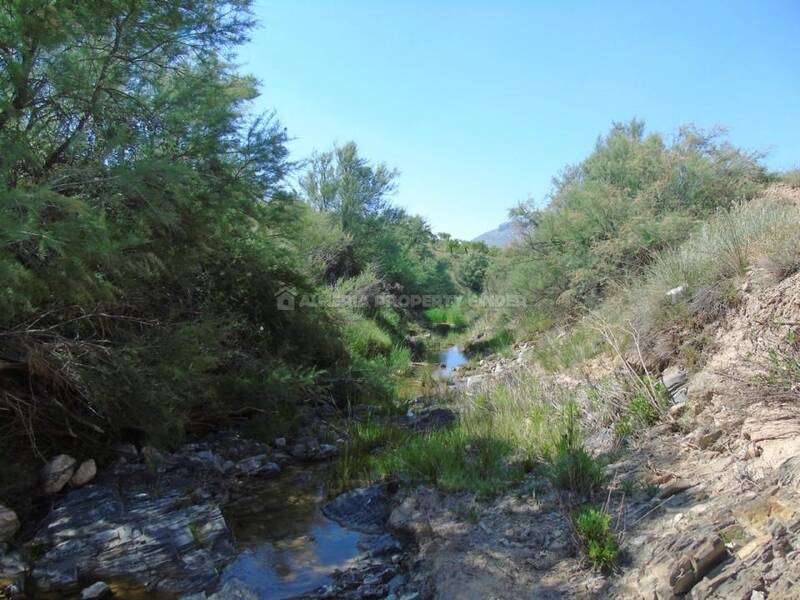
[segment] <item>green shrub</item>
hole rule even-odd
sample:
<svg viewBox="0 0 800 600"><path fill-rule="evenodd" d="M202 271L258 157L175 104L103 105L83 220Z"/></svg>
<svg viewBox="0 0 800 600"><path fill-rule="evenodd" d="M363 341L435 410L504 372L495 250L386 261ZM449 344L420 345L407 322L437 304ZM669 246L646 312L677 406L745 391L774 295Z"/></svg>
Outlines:
<svg viewBox="0 0 800 600"><path fill-rule="evenodd" d="M470 342L468 349L469 353L483 353L487 354L496 353L502 353L508 350L515 340L515 336L511 330L505 327L501 327L488 338Z"/></svg>
<svg viewBox="0 0 800 600"><path fill-rule="evenodd" d="M587 452L581 441L577 419L577 406L571 401L565 407L563 412L561 433L550 455L546 469L547 475L551 482L556 488L570 491L577 494L589 495L604 483L603 465Z"/></svg>
<svg viewBox="0 0 800 600"><path fill-rule="evenodd" d="M466 304L461 300L445 306L432 307L425 310L425 318L433 325L443 324L449 325L454 331L462 331L467 325L469 320L466 311Z"/></svg>
<svg viewBox="0 0 800 600"><path fill-rule="evenodd" d="M481 293L483 290L486 273L490 263L490 258L486 253L475 250L467 254L458 266L458 277L461 283L474 293Z"/></svg>
<svg viewBox="0 0 800 600"><path fill-rule="evenodd" d="M352 353L367 358L377 356L375 355L387 356L391 354L393 346L391 337L376 324L372 321L364 318L360 318L346 323L343 328L343 336L346 346Z"/></svg>
<svg viewBox="0 0 800 600"><path fill-rule="evenodd" d="M602 338L595 330L577 325L565 332L546 332L537 336L532 352L538 364L548 370L554 371L560 369L565 369L582 362L597 355L605 348Z"/></svg>
<svg viewBox="0 0 800 600"><path fill-rule="evenodd" d="M551 482L556 488L573 492L578 494L589 495L604 483L603 466L582 447L565 444L557 448L547 467L548 476Z"/></svg>
<svg viewBox="0 0 800 600"><path fill-rule="evenodd" d="M616 437L625 437L652 426L658 422L668 407L669 397L666 389L660 380L646 380L636 389L615 426Z"/></svg>
<svg viewBox="0 0 800 600"><path fill-rule="evenodd" d="M513 451L509 441L486 435L473 435L465 427L456 427L435 431L425 435L413 437L376 460L375 468L378 475L399 477L412 481L424 481L432 483L447 491L464 490L485 494L500 492L519 479L520 470L508 465L506 460Z"/></svg>
<svg viewBox="0 0 800 600"><path fill-rule="evenodd" d="M702 220L717 211L754 197L764 188L767 178L758 156L746 153L733 147L714 132L707 134L688 128L683 129L672 144L667 144L660 135L644 133L644 123L635 120L626 124L614 124L609 133L599 140L592 154L577 166L569 167L555 180L549 206L541 210L531 205L523 205L513 214L530 232L523 243L511 248L504 260L494 263L487 277L492 293L516 293L527 299L528 307L508 309L507 314L513 320L537 312L557 321L573 316L587 307L594 307L633 278L644 274L653 258L683 242Z"/></svg>
<svg viewBox="0 0 800 600"><path fill-rule="evenodd" d="M577 536L583 545L588 559L594 567L605 572L611 572L619 562L619 546L614 532L611 527L611 516L600 508L592 505L586 505L577 511L573 518L573 522Z"/></svg>

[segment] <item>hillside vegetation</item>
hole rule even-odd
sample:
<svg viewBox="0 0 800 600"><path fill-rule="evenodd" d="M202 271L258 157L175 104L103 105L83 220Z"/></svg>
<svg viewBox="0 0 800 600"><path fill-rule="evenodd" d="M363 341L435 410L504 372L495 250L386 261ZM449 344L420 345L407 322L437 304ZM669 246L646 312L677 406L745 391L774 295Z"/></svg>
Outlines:
<svg viewBox="0 0 800 600"><path fill-rule="evenodd" d="M433 235L426 223L391 204L397 172L362 157L350 142L301 163L291 161L286 145L288 134L273 114L253 114L250 106L259 93L255 79L239 73L229 59L254 25L246 1L146 1L131 3L57 3L40 1L11 3L0 17L0 277L0 406L3 452L47 455L71 445L102 445L132 434L159 444L175 444L188 432L199 432L247 417L269 428L285 427L300 404L315 399L339 403L391 396L394 374L407 368L414 347L407 338L420 318L415 307L373 302L380 294L458 294L467 289L453 273L465 254L462 244ZM275 295L283 290L312 299L298 311L279 311ZM349 295L367 299L358 305L340 301ZM471 288L481 285L473 274L465 282Z"/></svg>

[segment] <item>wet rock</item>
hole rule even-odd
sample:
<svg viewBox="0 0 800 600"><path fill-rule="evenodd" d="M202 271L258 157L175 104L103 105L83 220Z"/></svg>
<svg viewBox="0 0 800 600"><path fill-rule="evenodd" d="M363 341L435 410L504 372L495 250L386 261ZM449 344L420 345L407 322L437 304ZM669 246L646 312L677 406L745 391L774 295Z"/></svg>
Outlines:
<svg viewBox="0 0 800 600"><path fill-rule="evenodd" d="M102 600L111 596L112 594L111 588L104 582L100 581L95 583L81 591L81 600Z"/></svg>
<svg viewBox="0 0 800 600"><path fill-rule="evenodd" d="M361 488L343 493L324 506L323 512L326 516L345 527L366 533L380 533L385 527L389 516L390 508L389 495L385 484L376 484L365 488Z"/></svg>
<svg viewBox="0 0 800 600"><path fill-rule="evenodd" d="M82 462L71 478L70 483L73 487L79 487L88 483L94 479L97 472L97 468L94 459L89 459Z"/></svg>
<svg viewBox="0 0 800 600"><path fill-rule="evenodd" d="M45 465L42 471L42 481L45 494L53 494L57 493L63 489L73 476L76 462L74 458L66 454L62 454L57 456Z"/></svg>
<svg viewBox="0 0 800 600"><path fill-rule="evenodd" d="M318 461L330 459L338 454L338 448L331 444L319 444L315 439L297 442L288 449L289 454L298 461Z"/></svg>
<svg viewBox="0 0 800 600"><path fill-rule="evenodd" d="M12 510L0 504L0 543L6 542L13 537L20 527L20 522L16 513Z"/></svg>
<svg viewBox="0 0 800 600"><path fill-rule="evenodd" d="M444 408L431 408L424 409L413 415L407 420L410 427L417 431L430 431L451 426L456 420L456 415L452 410Z"/></svg>
<svg viewBox="0 0 800 600"><path fill-rule="evenodd" d="M358 546L362 551L366 551L372 557L378 557L396 553L402 551L402 545L398 539L388 533L364 539L359 542Z"/></svg>
<svg viewBox="0 0 800 600"><path fill-rule="evenodd" d="M25 579L29 566L23 558L18 552L10 552L4 548L4 544L0 544L0 583L0 589L5 589L1 586L12 587L16 590L12 593L6 591L6 595L10 597L16 597L17 594L21 595L24 590Z"/></svg>
<svg viewBox="0 0 800 600"><path fill-rule="evenodd" d="M21 589L18 585L14 584L8 584L0 588L0 597L15 600L23 597L23 593Z"/></svg>
<svg viewBox="0 0 800 600"><path fill-rule="evenodd" d="M157 591L172 594L198 591L214 584L220 567L232 559L235 553L230 533L219 506L208 491L198 486L198 481L188 476L185 465L179 465L161 475L158 485L154 484L145 465L125 465L112 481L76 489L57 502L28 546L39 556L32 569L31 579L40 593L75 588L80 573L81 578L113 579L122 577L136 584L156 587Z"/></svg>
<svg viewBox="0 0 800 600"><path fill-rule="evenodd" d="M286 438L284 437L280 437L275 439L274 443L275 447L280 448L282 449L286 447L287 443Z"/></svg>
<svg viewBox="0 0 800 600"><path fill-rule="evenodd" d="M192 452L187 455L187 459L206 470L214 470L221 474L226 474L226 465L224 459L214 452L210 450L200 450Z"/></svg>
<svg viewBox="0 0 800 600"><path fill-rule="evenodd" d="M209 596L207 600L259 600L258 595L252 590L242 581L234 578L225 582L219 591Z"/></svg>
<svg viewBox="0 0 800 600"><path fill-rule="evenodd" d="M314 457L315 460L326 460L334 457L338 455L338 449L335 445L331 444L320 444L317 453Z"/></svg>
<svg viewBox="0 0 800 600"><path fill-rule="evenodd" d="M275 463L270 461L269 455L259 455L243 459L236 463L235 469L239 474L248 476L271 477L277 476L280 472L280 467Z"/></svg>

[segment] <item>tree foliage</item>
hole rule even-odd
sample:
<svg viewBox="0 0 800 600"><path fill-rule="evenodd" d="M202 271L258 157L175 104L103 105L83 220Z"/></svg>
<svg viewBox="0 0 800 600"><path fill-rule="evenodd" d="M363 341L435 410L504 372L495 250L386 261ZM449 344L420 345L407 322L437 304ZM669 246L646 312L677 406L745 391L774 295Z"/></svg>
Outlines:
<svg viewBox="0 0 800 600"><path fill-rule="evenodd" d="M522 294L538 313L555 317L568 315L581 307L594 305L617 286L642 273L656 254L685 240L698 223L713 212L754 196L763 186L766 176L758 155L745 153L729 144L719 131L704 133L689 127L683 128L670 144L657 134L645 134L644 123L635 120L626 124L614 124L609 133L599 139L592 154L578 165L566 168L553 182L553 190L547 208L538 209L530 203L519 206L512 214L528 232L526 238L510 251L491 276L495 288Z"/></svg>
<svg viewBox="0 0 800 600"><path fill-rule="evenodd" d="M265 415L268 422L288 403L297 403L312 394L370 393L369 382L385 387L378 374L395 365L386 357L362 356L374 346L348 348L352 328L338 311L322 306L280 312L274 295L284 289L313 296L341 278L362 273L382 253L394 258L382 262L387 281L409 284L424 276L439 276L436 262L419 263L431 235L425 223L388 206L387 197L394 185L394 173L382 167L372 169L351 144L339 150L338 171L328 172L329 159L319 158L321 215L293 195L286 180L294 168L286 148L287 134L273 115L252 116L249 106L258 93L254 79L237 73L230 61L235 46L245 40L253 24L247 0L111 0L107 2L13 0L0 7L0 272L0 365L16 375L0 379L0 407L4 444L26 442L39 453L62 444L112 439L125 429L143 429L153 441L175 442L186 432L212 427L244 415ZM353 264L338 273L330 265L349 261Z"/></svg>

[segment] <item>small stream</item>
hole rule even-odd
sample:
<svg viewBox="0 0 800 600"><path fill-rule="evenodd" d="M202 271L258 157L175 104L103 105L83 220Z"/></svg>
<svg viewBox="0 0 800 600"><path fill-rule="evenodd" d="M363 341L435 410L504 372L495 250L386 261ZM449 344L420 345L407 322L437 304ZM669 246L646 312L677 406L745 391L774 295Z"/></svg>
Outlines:
<svg viewBox="0 0 800 600"><path fill-rule="evenodd" d="M323 515L323 508L326 504L325 483L330 463L288 465L276 479L261 480L242 497L222 507L224 515L238 549L237 557L222 570L220 586L234 579L239 580L261 600L280 600L306 594L334 582L333 571L345 571L364 557L375 537L347 529ZM435 379L446 380L452 377L456 368L467 362L467 357L456 345L438 353L438 369L433 374ZM109 580L116 597L131 600L156 599L174 599L172 594L154 594L138 586Z"/></svg>
<svg viewBox="0 0 800 600"><path fill-rule="evenodd" d="M226 518L242 551L235 561L226 567L221 578L222 584L233 578L241 580L263 600L277 600L305 593L331 582L331 572L337 569L344 569L361 554L359 544L365 536L341 526L323 515L322 508L326 502L324 484L326 464L316 466L292 467L278 478L265 483L255 495L226 507ZM439 354L440 367L435 373L436 378L445 380L453 376L454 370L469 360L458 346L452 346Z"/></svg>
<svg viewBox="0 0 800 600"><path fill-rule="evenodd" d="M439 361L441 366L439 370L435 372L435 376L440 379L446 379L451 378L456 368L468 362L468 358L458 346L454 345L441 353Z"/></svg>
<svg viewBox="0 0 800 600"><path fill-rule="evenodd" d="M277 600L305 593L331 582L330 573L336 569L344 569L360 552L358 545L363 535L340 526L323 515L322 508L326 500L324 492L324 465L308 467L291 467L277 479L268 482L253 496L227 507L226 518L242 552L222 573L221 584L235 577L243 582L262 600Z"/></svg>

